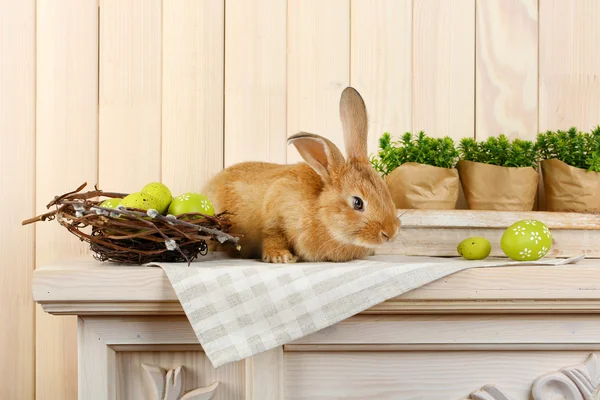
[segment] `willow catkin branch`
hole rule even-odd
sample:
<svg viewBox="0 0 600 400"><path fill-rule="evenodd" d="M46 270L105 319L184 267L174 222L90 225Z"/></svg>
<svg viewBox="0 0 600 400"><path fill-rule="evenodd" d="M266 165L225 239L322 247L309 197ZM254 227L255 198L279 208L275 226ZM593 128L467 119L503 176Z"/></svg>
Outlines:
<svg viewBox="0 0 600 400"><path fill-rule="evenodd" d="M208 251L207 240L216 240L221 243L231 243L239 250L239 235L229 233L231 225L226 212L215 215L207 215L200 213L190 213L177 216L163 216L155 210L145 210L121 207L113 208L101 207L100 197L127 197L126 193L107 192L97 189L84 193L80 192L87 184L83 184L74 191L56 197L46 206L49 208L55 206L54 210L24 221L23 225L35 222L56 219L59 224L83 241L88 242L95 258L102 261L114 261L126 264L137 264L150 262L187 261L188 264L199 255L206 255ZM82 230L87 227L93 228L89 235Z"/></svg>

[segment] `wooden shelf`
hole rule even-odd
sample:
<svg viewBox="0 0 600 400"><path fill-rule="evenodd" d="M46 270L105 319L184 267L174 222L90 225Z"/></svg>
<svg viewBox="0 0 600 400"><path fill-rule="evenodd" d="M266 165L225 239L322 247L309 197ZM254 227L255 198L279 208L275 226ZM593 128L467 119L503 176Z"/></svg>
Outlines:
<svg viewBox="0 0 600 400"><path fill-rule="evenodd" d="M379 249L378 254L418 255L431 256L457 256L456 249L459 242L471 236L484 236L492 243L491 257L504 257L499 244L504 230L513 223L523 219L536 219L546 224L553 234L553 245L547 257L572 257L584 254L589 258L600 258L600 214L563 213L538 211L525 212L469 210L398 210L401 226L398 240Z"/></svg>
<svg viewBox="0 0 600 400"><path fill-rule="evenodd" d="M524 266L493 268L480 268L459 272L372 307L362 314L492 313L600 313L600 260L585 259L574 265L558 266ZM34 270L32 287L34 300L42 305L45 311L52 314L89 315L184 315L183 311L165 273L158 267L143 267L121 266L99 262L90 257L69 260ZM398 255L382 255L375 258L408 262L419 262L423 258Z"/></svg>

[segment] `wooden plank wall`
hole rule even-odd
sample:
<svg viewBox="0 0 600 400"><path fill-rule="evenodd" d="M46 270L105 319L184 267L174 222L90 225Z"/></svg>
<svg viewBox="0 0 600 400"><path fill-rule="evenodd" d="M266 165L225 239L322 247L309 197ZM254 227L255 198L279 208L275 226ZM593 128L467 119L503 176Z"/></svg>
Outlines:
<svg viewBox="0 0 600 400"><path fill-rule="evenodd" d="M365 98L370 116L369 152L377 151L378 137L386 130L397 136L406 131L425 130L429 135L484 138L502 132L514 137L533 138L538 131L576 126L586 130L600 123L600 26L600 6L597 0L179 0L0 0L0 193L4 195L0 215L0 320L4 322L0 335L0 377L0 399L74 399L78 396L75 318L47 316L31 302L29 285L32 269L68 256L89 254L87 248L53 223L22 227L20 221L41 212L54 195L71 190L84 181L112 190L133 192L150 180L162 180L176 193L199 189L212 174L239 161L256 160L289 163L301 160L294 148L286 146L286 137L301 130L326 135L344 151L338 113L338 97L345 86L354 85Z"/></svg>

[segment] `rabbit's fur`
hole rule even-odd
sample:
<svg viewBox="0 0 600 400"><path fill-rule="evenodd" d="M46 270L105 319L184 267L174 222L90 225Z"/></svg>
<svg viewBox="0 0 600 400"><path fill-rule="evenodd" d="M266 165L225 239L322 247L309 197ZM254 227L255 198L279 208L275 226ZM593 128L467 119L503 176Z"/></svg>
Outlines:
<svg viewBox="0 0 600 400"><path fill-rule="evenodd" d="M206 185L203 191L213 202L216 212L229 211L233 232L242 234L240 256L246 258L261 258L265 262L288 263L298 261L347 261L373 254L375 247L396 238L400 224L390 192L384 181L370 165L367 152L367 139L368 129L367 114L363 99L355 89L348 87L342 93L340 103L340 117L342 123L347 160L331 141L318 135L302 132L289 137L288 144L293 144L307 163L284 165L262 162L243 162L224 169Z"/></svg>

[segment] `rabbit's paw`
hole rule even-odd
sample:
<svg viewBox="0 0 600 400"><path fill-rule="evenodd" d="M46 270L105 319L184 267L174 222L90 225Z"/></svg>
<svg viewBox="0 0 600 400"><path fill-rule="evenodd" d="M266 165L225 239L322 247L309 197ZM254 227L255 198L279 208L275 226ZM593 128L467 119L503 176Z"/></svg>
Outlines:
<svg viewBox="0 0 600 400"><path fill-rule="evenodd" d="M265 249L263 252L262 258L264 262L275 263L295 263L298 259L298 257L293 255L289 250L285 249Z"/></svg>

